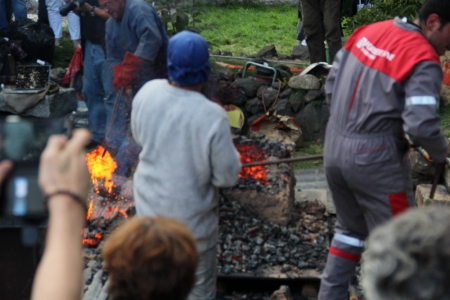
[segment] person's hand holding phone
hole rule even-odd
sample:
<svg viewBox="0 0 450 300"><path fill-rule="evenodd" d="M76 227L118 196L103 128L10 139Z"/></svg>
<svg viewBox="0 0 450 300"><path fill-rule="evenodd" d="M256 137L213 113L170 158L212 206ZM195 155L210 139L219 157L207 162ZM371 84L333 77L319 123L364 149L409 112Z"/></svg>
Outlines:
<svg viewBox="0 0 450 300"><path fill-rule="evenodd" d="M84 267L82 253L81 230L85 224L85 212L90 178L85 157L85 146L90 142L90 134L88 130L80 129L73 132L72 138L68 139L62 135L52 135L49 139L46 147L41 156L39 171L39 185L43 193L47 198L47 204L49 211L49 219L47 231L45 251L41 260L35 277L31 300L38 300L81 299L82 282L81 277Z"/></svg>

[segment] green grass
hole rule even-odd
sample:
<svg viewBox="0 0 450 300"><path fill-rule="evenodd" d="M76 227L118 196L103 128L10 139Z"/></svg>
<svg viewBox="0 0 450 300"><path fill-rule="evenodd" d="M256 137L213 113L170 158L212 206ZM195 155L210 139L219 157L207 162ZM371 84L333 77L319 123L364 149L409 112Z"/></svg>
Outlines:
<svg viewBox="0 0 450 300"><path fill-rule="evenodd" d="M450 106L441 106L439 110L439 114L441 118L441 128L444 132L444 133L448 138L450 135Z"/></svg>
<svg viewBox="0 0 450 300"><path fill-rule="evenodd" d="M234 56L238 56L242 53L249 55L255 54L265 46L274 44L279 54L291 55L294 44L296 46L297 20L297 8L286 5L282 5L278 7L267 7L255 4L242 6L233 5L225 6L208 6L206 14L200 17L204 24L212 25L213 28L208 28L201 31L201 35L210 43L213 45L213 50L230 51Z"/></svg>
<svg viewBox="0 0 450 300"><path fill-rule="evenodd" d="M304 142L304 147L299 149L295 154L294 156L297 157L307 156L312 155L323 154L323 145L322 143L312 142ZM319 168L323 167L323 160L313 160L309 161L299 162L294 163L294 169L304 169Z"/></svg>

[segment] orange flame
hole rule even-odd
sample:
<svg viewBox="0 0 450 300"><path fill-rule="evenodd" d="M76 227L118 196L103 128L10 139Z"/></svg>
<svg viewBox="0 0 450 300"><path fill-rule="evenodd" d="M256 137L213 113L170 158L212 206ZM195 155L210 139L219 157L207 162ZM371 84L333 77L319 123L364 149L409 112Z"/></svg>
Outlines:
<svg viewBox="0 0 450 300"><path fill-rule="evenodd" d="M82 240L82 244L84 245L88 245L92 247L94 247L98 245L100 241L101 240L90 238L85 238Z"/></svg>
<svg viewBox="0 0 450 300"><path fill-rule="evenodd" d="M92 199L89 204L88 211L87 209L86 219L89 220L91 219L93 208L93 206L94 204Z"/></svg>
<svg viewBox="0 0 450 300"><path fill-rule="evenodd" d="M119 213L121 213L124 217L125 218L126 218L127 220L128 216L125 211L126 210L121 209L120 208Z"/></svg>
<svg viewBox="0 0 450 300"><path fill-rule="evenodd" d="M91 175L91 179L95 187L96 192L98 192L99 184L99 180L104 179L104 187L111 193L114 183L111 179L112 175L114 171L117 167L116 163L109 152L99 145L96 149L86 154L86 158L89 171Z"/></svg>
<svg viewBox="0 0 450 300"><path fill-rule="evenodd" d="M83 245L87 245L93 247L97 246L103 238L103 234L98 232L92 237L84 237L82 239L82 243ZM84 230L81 231L82 235L83 236L84 236Z"/></svg>
<svg viewBox="0 0 450 300"><path fill-rule="evenodd" d="M263 151L255 146L247 145L235 145L240 154L240 158L241 164L253 162L260 162L266 161L266 159ZM267 180L266 166L256 166L250 167L242 168L238 176L240 178L253 178L260 181L265 185L268 185L269 183Z"/></svg>

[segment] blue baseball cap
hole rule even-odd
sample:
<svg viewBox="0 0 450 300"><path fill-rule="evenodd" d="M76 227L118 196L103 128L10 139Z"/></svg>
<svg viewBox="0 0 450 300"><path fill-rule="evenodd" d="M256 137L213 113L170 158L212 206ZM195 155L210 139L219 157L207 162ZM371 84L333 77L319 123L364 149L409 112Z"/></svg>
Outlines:
<svg viewBox="0 0 450 300"><path fill-rule="evenodd" d="M176 34L169 40L168 47L168 56L167 58L169 75L172 80L181 86L193 86L207 82L209 76L210 70L209 54L206 40L203 37L196 33L188 31L183 31Z"/></svg>

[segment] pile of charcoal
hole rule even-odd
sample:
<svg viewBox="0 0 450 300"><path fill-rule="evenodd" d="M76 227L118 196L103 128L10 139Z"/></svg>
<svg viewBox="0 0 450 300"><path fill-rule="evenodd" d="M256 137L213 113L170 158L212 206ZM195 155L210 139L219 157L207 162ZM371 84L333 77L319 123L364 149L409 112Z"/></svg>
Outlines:
<svg viewBox="0 0 450 300"><path fill-rule="evenodd" d="M275 266L280 266L282 273L288 274L292 270L309 270L314 269L319 272L323 270L327 258L329 233L334 223L334 217L328 215L324 205L317 200L302 202L296 202L293 220L288 226L280 226L260 218L250 211L242 207L235 201L230 201L221 196L219 216L218 270L220 274L232 274L245 273L255 276L261 276L260 267Z"/></svg>

